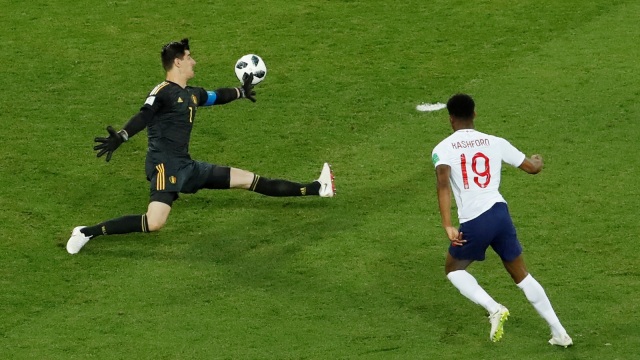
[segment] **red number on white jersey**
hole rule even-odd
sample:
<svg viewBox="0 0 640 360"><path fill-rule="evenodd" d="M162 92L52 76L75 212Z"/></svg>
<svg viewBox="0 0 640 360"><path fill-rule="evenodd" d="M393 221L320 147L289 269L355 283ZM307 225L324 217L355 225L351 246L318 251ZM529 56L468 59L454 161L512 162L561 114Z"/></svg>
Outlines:
<svg viewBox="0 0 640 360"><path fill-rule="evenodd" d="M481 188L486 188L489 184L491 179L489 158L484 154L478 151L472 158L471 169L475 175L473 179L475 184ZM464 189L469 189L469 183L468 179L466 158L465 154L460 154L461 162L461 170L463 179L463 183ZM478 170L479 165L478 159L482 159L484 163L484 170Z"/></svg>

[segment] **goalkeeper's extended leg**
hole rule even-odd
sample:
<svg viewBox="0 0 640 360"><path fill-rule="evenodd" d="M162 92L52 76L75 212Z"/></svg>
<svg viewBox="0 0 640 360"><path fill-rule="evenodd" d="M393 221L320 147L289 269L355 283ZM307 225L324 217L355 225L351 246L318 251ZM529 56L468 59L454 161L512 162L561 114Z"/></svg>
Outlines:
<svg viewBox="0 0 640 360"><path fill-rule="evenodd" d="M286 180L265 178L258 175L254 175L254 178L249 188L249 190L265 195L277 197L298 196L319 195L320 185L318 182L314 182L306 184L298 183Z"/></svg>
<svg viewBox="0 0 640 360"><path fill-rule="evenodd" d="M121 234L137 232L149 232L146 213L141 215L129 215L106 221L92 226L86 227L80 226L73 229L72 234L67 243L66 248L70 254L77 254L88 241L102 235L106 235Z"/></svg>
<svg viewBox="0 0 640 360"><path fill-rule="evenodd" d="M77 254L88 241L102 235L109 235L156 231L163 227L171 210L171 206L165 203L157 201L151 201L148 208L147 213L139 215L128 215L113 219L88 227L79 226L73 229L72 234L67 243L66 248L70 254Z"/></svg>
<svg viewBox="0 0 640 360"><path fill-rule="evenodd" d="M300 183L287 180L266 178L248 171L235 168L230 168L230 176L229 187L234 188L241 188L256 192L264 195L277 197L296 196L313 196L332 197L335 191L334 180L331 169L327 163L325 163L319 179L310 183Z"/></svg>
<svg viewBox="0 0 640 360"><path fill-rule="evenodd" d="M143 214L141 215L128 215L113 219L88 227L86 227L80 230L83 234L91 238L97 237L101 235L110 235L131 233L140 232L150 232L147 219L147 214Z"/></svg>

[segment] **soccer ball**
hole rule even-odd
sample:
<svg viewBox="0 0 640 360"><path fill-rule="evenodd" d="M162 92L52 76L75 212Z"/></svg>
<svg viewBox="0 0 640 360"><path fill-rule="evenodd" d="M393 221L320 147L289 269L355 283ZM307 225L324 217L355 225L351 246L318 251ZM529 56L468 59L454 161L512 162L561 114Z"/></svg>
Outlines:
<svg viewBox="0 0 640 360"><path fill-rule="evenodd" d="M253 73L254 77L252 82L253 86L263 81L266 76L267 70L266 66L264 62L260 56L253 54L248 54L243 56L237 61L234 69L237 77L242 83L243 79L243 75L246 73Z"/></svg>

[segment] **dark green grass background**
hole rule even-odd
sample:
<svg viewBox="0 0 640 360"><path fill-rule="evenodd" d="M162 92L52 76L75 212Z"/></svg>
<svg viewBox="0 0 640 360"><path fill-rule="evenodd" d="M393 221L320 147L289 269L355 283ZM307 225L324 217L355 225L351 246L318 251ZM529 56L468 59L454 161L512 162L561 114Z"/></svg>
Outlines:
<svg viewBox="0 0 640 360"><path fill-rule="evenodd" d="M637 359L640 348L638 242L640 98L640 4L637 0L557 1L241 1L0 1L0 182L0 359ZM91 140L111 124L119 128L141 106L147 92L164 78L158 54L163 43L189 36L198 74L191 83L211 89L237 85L232 66L245 53L260 53L269 67L267 78L258 88L258 103L243 101L199 111L191 148L194 158L251 170L264 176L304 181L315 179L324 160L333 163L339 193L336 198L274 199L243 191L204 192L180 198L162 232L98 238L74 257L63 249L72 228L127 214L143 213L149 197L143 167L146 140L143 133L118 150L110 164L94 157ZM470 269L482 285L512 312L502 343L488 342L489 325L481 308L464 299L444 277L442 266L448 243L440 226L430 154L432 147L450 133L446 112L418 113L414 107L423 102L442 102L459 91L471 93L477 101L477 129L504 136L527 154L540 153L547 159L544 172L533 177L511 168L504 168L502 193L508 199L531 273L540 281L576 345L568 350L547 345L548 328L512 282L493 253Z"/></svg>

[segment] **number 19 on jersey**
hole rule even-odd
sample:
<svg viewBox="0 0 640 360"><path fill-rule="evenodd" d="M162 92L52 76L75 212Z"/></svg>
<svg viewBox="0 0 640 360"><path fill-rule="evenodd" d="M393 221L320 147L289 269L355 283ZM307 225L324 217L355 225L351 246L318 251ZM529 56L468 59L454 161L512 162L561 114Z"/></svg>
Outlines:
<svg viewBox="0 0 640 360"><path fill-rule="evenodd" d="M486 188L489 184L491 180L490 165L489 158L481 152L476 152L471 159L471 171L473 174L473 181L479 188ZM461 173L462 173L464 189L469 189L469 181L467 167L467 160L465 154L460 154L461 166Z"/></svg>

